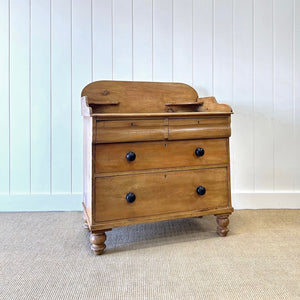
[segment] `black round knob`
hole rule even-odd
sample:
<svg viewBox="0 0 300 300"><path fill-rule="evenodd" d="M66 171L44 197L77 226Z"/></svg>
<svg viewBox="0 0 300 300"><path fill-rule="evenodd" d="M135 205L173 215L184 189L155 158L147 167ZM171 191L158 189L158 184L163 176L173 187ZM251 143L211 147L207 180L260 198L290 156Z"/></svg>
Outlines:
<svg viewBox="0 0 300 300"><path fill-rule="evenodd" d="M199 157L204 155L205 154L205 150L203 148L197 147L195 150L196 157L197 155Z"/></svg>
<svg viewBox="0 0 300 300"><path fill-rule="evenodd" d="M132 203L136 200L136 198L135 194L130 192L131 193L127 193L126 198L127 202Z"/></svg>
<svg viewBox="0 0 300 300"><path fill-rule="evenodd" d="M206 192L206 188L202 186L198 186L196 190L196 192L200 195L204 195Z"/></svg>
<svg viewBox="0 0 300 300"><path fill-rule="evenodd" d="M134 161L136 158L136 154L133 152L128 152L126 155L126 159L129 161Z"/></svg>

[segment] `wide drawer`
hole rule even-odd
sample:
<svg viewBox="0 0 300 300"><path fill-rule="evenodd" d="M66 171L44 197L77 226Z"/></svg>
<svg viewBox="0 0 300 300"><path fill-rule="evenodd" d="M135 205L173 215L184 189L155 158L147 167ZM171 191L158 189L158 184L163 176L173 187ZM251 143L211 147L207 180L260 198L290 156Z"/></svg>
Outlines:
<svg viewBox="0 0 300 300"><path fill-rule="evenodd" d="M144 120L132 120L100 121L96 121L96 126L95 143L114 143L121 142L142 141L146 141L163 140L167 138L168 130L167 123L167 119L156 119L154 120L148 119Z"/></svg>
<svg viewBox="0 0 300 300"><path fill-rule="evenodd" d="M168 139L171 140L189 139L212 138L217 138L228 137L231 135L230 122L230 116L223 116L219 117L213 117L185 118L169 118L169 130Z"/></svg>
<svg viewBox="0 0 300 300"><path fill-rule="evenodd" d="M225 207L229 205L228 168L212 168L210 169L175 171L130 175L99 177L95 179L95 204L96 214L95 218L97 222L111 220L124 219L176 212L184 212ZM126 196L130 193L134 194L136 200L131 203L127 201ZM204 195L199 195L196 189L200 186L204 187L206 191Z"/></svg>
<svg viewBox="0 0 300 300"><path fill-rule="evenodd" d="M95 147L95 169L96 173L105 172L114 172L161 168L179 167L186 166L200 166L214 164L223 164L228 163L229 156L228 153L228 139L212 139L206 140L201 140L172 141L158 142L125 143L113 144L97 144ZM128 160L126 155L134 152L135 158L133 161ZM201 156L197 156L195 152L199 148L203 149Z"/></svg>

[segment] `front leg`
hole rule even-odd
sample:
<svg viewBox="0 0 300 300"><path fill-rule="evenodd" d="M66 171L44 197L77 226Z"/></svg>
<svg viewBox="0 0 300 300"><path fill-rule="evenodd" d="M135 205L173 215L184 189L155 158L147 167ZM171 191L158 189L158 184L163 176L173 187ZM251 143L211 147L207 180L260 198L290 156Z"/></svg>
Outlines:
<svg viewBox="0 0 300 300"><path fill-rule="evenodd" d="M97 231L92 231L91 235L90 236L90 241L92 244L91 248L94 252L95 255L99 255L103 254L104 250L106 247L105 243L106 239L106 235L104 230L99 230Z"/></svg>
<svg viewBox="0 0 300 300"><path fill-rule="evenodd" d="M229 216L228 214L225 214L221 215L216 215L216 221L218 226L217 227L217 234L222 237L225 237L227 234L229 230L227 227L229 224Z"/></svg>

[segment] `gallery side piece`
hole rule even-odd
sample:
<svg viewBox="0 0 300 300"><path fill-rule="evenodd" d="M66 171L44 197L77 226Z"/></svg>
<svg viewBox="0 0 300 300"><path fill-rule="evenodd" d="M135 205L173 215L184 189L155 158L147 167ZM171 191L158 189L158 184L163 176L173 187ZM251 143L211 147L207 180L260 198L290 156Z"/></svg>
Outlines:
<svg viewBox="0 0 300 300"><path fill-rule="evenodd" d="M231 204L230 176L229 141L231 133L230 125L232 112L231 107L225 104L218 104L214 97L199 98L196 91L186 84L172 83L114 81L96 81L86 86L82 91L81 108L84 129L83 170L84 183L83 189L84 227L91 232L90 240L95 254L102 254L105 248L106 232L120 226L174 219L215 215L217 223L217 233L221 236L226 236L228 232L229 216L233 211Z"/></svg>

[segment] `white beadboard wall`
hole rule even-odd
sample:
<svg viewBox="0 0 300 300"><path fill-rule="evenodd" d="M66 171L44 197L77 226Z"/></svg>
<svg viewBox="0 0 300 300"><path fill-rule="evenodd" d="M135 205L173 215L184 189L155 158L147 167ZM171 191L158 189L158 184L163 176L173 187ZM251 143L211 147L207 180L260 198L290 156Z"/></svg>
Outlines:
<svg viewBox="0 0 300 300"><path fill-rule="evenodd" d="M0 130L0 211L53 210L80 210L82 197L82 122L80 114L80 93L82 88L91 81L106 79L124 80L185 82L193 86L200 96L214 95L219 101L232 105L235 113L232 119L231 157L232 161L232 195L234 208L300 208L300 0L9 0L0 0L0 99L1 107Z"/></svg>

